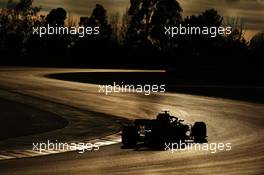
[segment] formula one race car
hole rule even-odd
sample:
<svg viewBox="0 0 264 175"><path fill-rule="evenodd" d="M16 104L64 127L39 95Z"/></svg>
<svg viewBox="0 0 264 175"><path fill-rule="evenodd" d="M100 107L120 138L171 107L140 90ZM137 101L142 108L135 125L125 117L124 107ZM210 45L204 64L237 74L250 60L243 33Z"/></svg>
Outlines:
<svg viewBox="0 0 264 175"><path fill-rule="evenodd" d="M129 125L123 126L122 135L122 140L123 146L128 148L135 147L139 145L144 145L151 148L161 148L167 142L184 142L207 143L207 130L205 122L195 122L193 126L183 123L184 120L180 120L176 117L170 115L169 111L163 111L157 115L157 118L153 120L147 119L136 119L133 125Z"/></svg>

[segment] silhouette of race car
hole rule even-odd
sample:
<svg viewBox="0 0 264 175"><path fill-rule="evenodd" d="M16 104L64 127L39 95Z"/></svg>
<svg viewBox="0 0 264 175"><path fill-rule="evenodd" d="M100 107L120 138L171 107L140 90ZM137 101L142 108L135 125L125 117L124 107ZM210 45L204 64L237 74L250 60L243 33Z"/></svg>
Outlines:
<svg viewBox="0 0 264 175"><path fill-rule="evenodd" d="M123 126L122 133L122 140L123 146L128 148L137 147L141 145L152 148L163 148L165 143L185 142L206 143L207 141L207 128L205 122L195 122L193 126L187 124L183 124L184 120L180 120L176 117L170 115L169 111L165 110L167 111L163 111L157 115L156 119L150 120L152 119L136 119L133 125L127 125Z"/></svg>

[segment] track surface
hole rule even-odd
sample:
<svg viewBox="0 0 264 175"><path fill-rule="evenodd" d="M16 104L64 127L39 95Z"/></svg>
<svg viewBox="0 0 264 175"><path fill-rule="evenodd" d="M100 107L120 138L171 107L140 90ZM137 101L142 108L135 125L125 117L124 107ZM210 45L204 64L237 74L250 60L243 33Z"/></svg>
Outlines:
<svg viewBox="0 0 264 175"><path fill-rule="evenodd" d="M61 103L115 116L121 116L129 119L142 118L153 116L162 109L169 109L174 114L184 119L188 122L193 122L197 120L205 121L208 125L208 134L210 143L217 142L232 143L232 151L223 151L213 154L207 151L180 151L173 153L166 151L144 151L124 150L120 149L120 144L103 147L97 152L88 152L81 155L74 152L32 158L8 160L0 161L0 174L6 175L19 174L19 175L28 174L36 175L41 174L45 175L50 174L152 174L156 175L163 174L255 174L264 175L264 132L263 128L264 122L264 105L244 102L221 99L171 93L150 96L146 96L139 94L113 94L108 96L98 93L98 86L96 85L49 79L43 76L51 73L101 71L107 71L105 70L63 69L43 69L1 68L0 73L0 81L1 87L18 92Z"/></svg>

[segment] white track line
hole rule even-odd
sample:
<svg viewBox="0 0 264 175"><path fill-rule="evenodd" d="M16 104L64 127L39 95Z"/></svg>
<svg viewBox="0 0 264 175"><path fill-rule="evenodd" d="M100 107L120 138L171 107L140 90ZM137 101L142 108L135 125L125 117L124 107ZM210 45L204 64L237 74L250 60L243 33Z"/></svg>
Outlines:
<svg viewBox="0 0 264 175"><path fill-rule="evenodd" d="M35 157L39 156L55 154L67 152L75 151L79 150L77 146L76 150L45 150L40 153L39 151L35 151L31 149L20 150L6 151L0 151L0 160L14 159L19 158ZM117 134L110 135L99 139L95 139L82 142L83 143L92 143L98 145L100 145L100 147L115 144L120 143L121 141L120 133L115 133Z"/></svg>

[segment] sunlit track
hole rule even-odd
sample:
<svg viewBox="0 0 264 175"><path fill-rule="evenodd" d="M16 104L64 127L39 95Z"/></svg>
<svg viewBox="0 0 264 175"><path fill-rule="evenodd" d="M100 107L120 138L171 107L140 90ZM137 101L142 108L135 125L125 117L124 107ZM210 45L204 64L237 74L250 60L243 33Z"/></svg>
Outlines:
<svg viewBox="0 0 264 175"><path fill-rule="evenodd" d="M20 159L4 160L0 161L0 174L16 175L33 174L31 175L62 174L90 174L141 174L145 175L176 174L228 174L232 175L236 174L243 175L253 174L260 175L264 174L264 136L263 121L264 111L264 105L260 104L217 98L171 93L151 95L152 96L145 96L141 94L112 94L108 96L99 93L97 85L49 79L44 76L48 74L70 72L92 72L101 71L106 72L110 70L60 69L1 68L0 73L0 79L1 87L20 93L68 105L82 109L123 117L127 119L144 118L154 117L162 109L169 109L175 115L191 123L200 120L205 121L208 125L208 129L209 143L219 142L232 143L232 151L220 151L214 154L207 151L185 151L173 153L166 151L142 151L126 150L120 149L121 144L115 144L103 147L99 151L80 155L75 152L65 153L48 156L40 156L28 159Z"/></svg>
<svg viewBox="0 0 264 175"><path fill-rule="evenodd" d="M67 150L45 150L41 152L35 151L31 149L23 149L21 150L4 151L0 151L0 160L3 160L21 158L34 157L48 155L61 153L68 152ZM105 138L92 139L94 140L80 141L83 143L90 143L98 145L101 147L119 143L120 141L121 143L120 134L121 133L116 133L118 134L114 134L104 137ZM72 152L76 152L80 149L84 149L82 148L78 148L78 146L75 150L71 150Z"/></svg>

